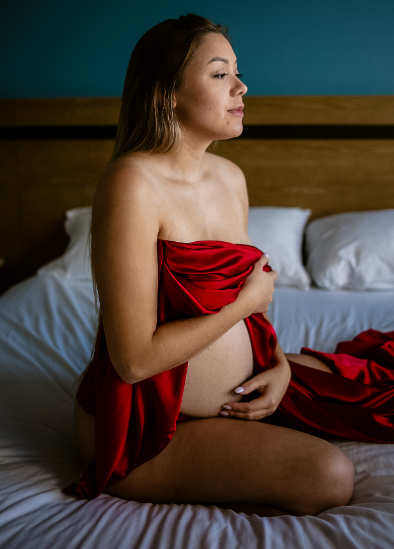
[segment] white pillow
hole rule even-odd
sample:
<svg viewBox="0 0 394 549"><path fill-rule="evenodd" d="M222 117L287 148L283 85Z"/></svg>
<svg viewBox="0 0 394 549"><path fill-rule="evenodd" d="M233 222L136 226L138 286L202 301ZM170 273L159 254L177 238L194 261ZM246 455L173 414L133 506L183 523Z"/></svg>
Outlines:
<svg viewBox="0 0 394 549"><path fill-rule="evenodd" d="M269 254L269 263L278 274L275 284L281 286L291 286L306 289L310 286L310 278L302 263L302 246L304 229L311 212L309 209L278 207L250 207L249 214L248 235L256 247Z"/></svg>
<svg viewBox="0 0 394 549"><path fill-rule="evenodd" d="M91 216L91 208L76 208L66 211L65 229L70 238L69 243L63 255L40 268L36 273L41 276L52 276L70 279L92 279L90 261L89 240Z"/></svg>
<svg viewBox="0 0 394 549"><path fill-rule="evenodd" d="M316 285L332 290L343 289L357 290L380 289L394 289L394 209L377 211L344 213L329 216L312 221L307 228L306 233L307 269Z"/></svg>

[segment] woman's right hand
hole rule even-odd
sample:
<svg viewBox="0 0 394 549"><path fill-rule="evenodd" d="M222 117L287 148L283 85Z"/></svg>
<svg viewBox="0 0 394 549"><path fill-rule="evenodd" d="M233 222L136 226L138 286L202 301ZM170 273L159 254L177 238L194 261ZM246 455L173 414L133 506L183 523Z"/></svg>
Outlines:
<svg viewBox="0 0 394 549"><path fill-rule="evenodd" d="M254 264L254 268L250 275L246 278L245 282L238 296L238 299L245 300L251 313L248 314L263 313L267 313L269 306L272 301L272 297L274 290L274 282L278 276L276 271L267 272L263 270L264 266L268 263L268 258L263 254L260 260Z"/></svg>

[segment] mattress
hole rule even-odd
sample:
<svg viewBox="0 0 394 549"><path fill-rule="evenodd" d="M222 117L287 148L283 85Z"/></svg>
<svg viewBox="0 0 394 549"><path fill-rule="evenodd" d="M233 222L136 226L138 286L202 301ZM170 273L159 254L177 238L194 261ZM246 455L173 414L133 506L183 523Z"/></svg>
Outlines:
<svg viewBox="0 0 394 549"><path fill-rule="evenodd" d="M62 494L61 489L79 477L81 467L72 421L72 409L79 376L89 361L95 334L95 309L91 283L56 278L35 276L13 287L0 298L0 547L5 548L135 548L146 549L169 548L282 549L369 548L384 549L394 547L394 446L358 443L341 439L329 439L346 453L355 465L356 475L354 494L349 505L325 511L318 516L261 518L211 506L191 505L171 505L130 502L104 494L92 501L78 500ZM337 342L354 337L358 332L370 328L385 331L394 331L394 292L330 292L313 288L308 291L277 287L269 314L284 352L298 352L302 345L324 351L333 351Z"/></svg>

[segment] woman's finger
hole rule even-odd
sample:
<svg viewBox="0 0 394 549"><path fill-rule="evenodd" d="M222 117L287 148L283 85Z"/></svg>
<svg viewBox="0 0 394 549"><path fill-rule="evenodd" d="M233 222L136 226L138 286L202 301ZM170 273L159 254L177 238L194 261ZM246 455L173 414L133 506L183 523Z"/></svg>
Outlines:
<svg viewBox="0 0 394 549"><path fill-rule="evenodd" d="M267 378L269 375L269 369L254 376L249 380L244 382L242 385L235 388L234 392L238 394L245 395L249 394L256 390L264 390L267 386Z"/></svg>
<svg viewBox="0 0 394 549"><path fill-rule="evenodd" d="M257 419L273 413L277 408L271 400L271 398L266 402L265 395L249 402L243 402L227 404L223 405L220 414L225 417L237 417L245 419Z"/></svg>
<svg viewBox="0 0 394 549"><path fill-rule="evenodd" d="M247 413L264 412L272 408L273 403L272 403L270 398L265 395L259 397L248 402L238 402L230 403L222 405L224 411L236 413Z"/></svg>
<svg viewBox="0 0 394 549"><path fill-rule="evenodd" d="M260 259L258 263L262 266L264 266L268 263L269 259L269 255L265 254L263 254Z"/></svg>
<svg viewBox="0 0 394 549"><path fill-rule="evenodd" d="M270 410L261 410L253 412L239 412L223 410L219 413L223 417L234 418L252 421L258 420L273 414L275 412L275 408Z"/></svg>

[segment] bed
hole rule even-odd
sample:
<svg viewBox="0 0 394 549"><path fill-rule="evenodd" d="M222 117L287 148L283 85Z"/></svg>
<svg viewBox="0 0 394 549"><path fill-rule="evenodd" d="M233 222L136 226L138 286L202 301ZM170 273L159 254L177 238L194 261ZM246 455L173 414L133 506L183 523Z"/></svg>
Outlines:
<svg viewBox="0 0 394 549"><path fill-rule="evenodd" d="M72 408L78 377L88 363L95 335L95 304L86 255L75 251L83 249L90 204L95 182L112 149L119 99L25 100L0 102L2 218L0 246L2 287L0 310L0 546L6 548L192 548L305 549L320 548L392 548L394 536L394 447L327 437L350 457L356 469L355 488L350 505L329 510L317 516L261 518L203 505L157 505L127 501L104 494L91 501L74 499L62 493L62 488L79 477L81 465L72 424ZM334 216L380 212L386 216L386 240L375 257L383 262L390 256L392 214L394 206L394 97L308 98L247 98L244 138L220 143L216 152L235 161L244 169L249 189L252 218L259 215L259 207L264 209L264 218L298 210L298 261L304 270L312 254L314 224L323 230L322 219L332 218L331 234L346 217ZM363 330L394 331L394 286L369 287L364 275L364 288L356 277L357 289L317 287L313 280L321 281L324 273L314 273L312 283L285 281L285 264L281 284L276 288L269 315L285 352L299 352L302 345L331 353L339 341L350 339ZM368 227L382 233L379 224L367 218ZM263 242L275 249L275 240L269 243L264 233ZM67 222L64 231L64 213L68 210ZM83 218L82 226L71 222ZM314 270L309 263L307 273Z"/></svg>

